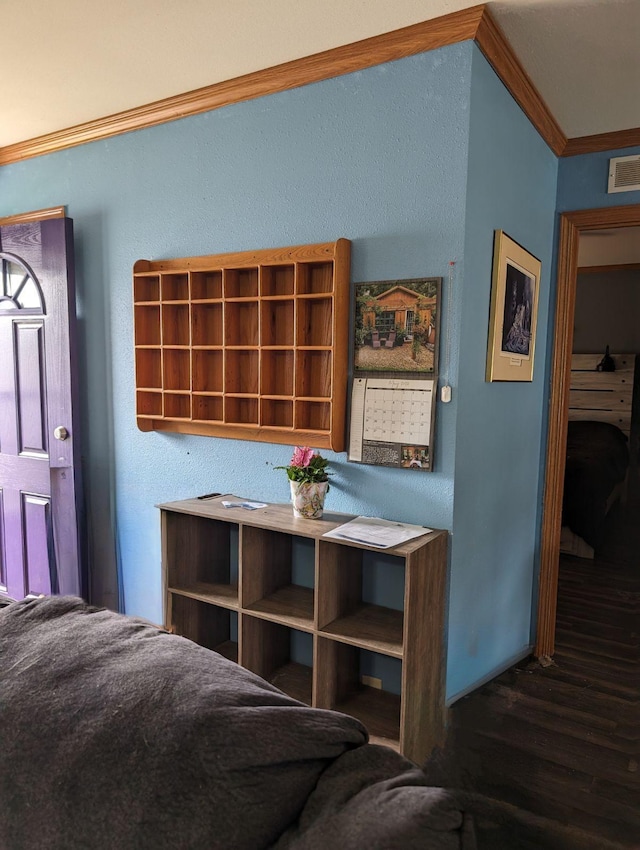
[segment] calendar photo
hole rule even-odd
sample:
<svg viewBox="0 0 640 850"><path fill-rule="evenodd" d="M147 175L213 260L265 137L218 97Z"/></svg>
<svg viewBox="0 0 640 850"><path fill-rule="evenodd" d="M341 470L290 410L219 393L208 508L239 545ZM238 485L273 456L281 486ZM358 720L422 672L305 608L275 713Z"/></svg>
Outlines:
<svg viewBox="0 0 640 850"><path fill-rule="evenodd" d="M418 279L379 281L355 284L354 366L355 372L378 373L419 373L434 374L437 369L439 310L439 301L441 278L422 278Z"/></svg>
<svg viewBox="0 0 640 850"><path fill-rule="evenodd" d="M402 458L401 465L403 468L428 469L430 465L429 446L401 446Z"/></svg>

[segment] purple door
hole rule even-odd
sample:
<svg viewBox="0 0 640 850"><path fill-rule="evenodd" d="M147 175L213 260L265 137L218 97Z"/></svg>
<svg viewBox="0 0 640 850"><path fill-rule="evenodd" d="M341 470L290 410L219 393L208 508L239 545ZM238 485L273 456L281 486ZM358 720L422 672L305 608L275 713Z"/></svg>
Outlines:
<svg viewBox="0 0 640 850"><path fill-rule="evenodd" d="M71 219L59 218L0 227L0 592L16 598L53 593L85 594L81 565L78 526L79 485L77 465L79 442L75 417L75 294L73 268L73 232Z"/></svg>

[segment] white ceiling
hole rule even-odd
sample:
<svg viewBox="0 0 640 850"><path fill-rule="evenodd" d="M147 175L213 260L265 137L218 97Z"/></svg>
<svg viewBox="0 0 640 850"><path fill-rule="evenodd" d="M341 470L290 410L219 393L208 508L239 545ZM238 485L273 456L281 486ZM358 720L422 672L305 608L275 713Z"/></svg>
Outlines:
<svg viewBox="0 0 640 850"><path fill-rule="evenodd" d="M0 126L0 146L16 143L314 53L443 15L474 5L464 0L229 0L15 0L2 0L0 7L2 106ZM640 127L640 0L498 0L487 4L565 134L568 138Z"/></svg>

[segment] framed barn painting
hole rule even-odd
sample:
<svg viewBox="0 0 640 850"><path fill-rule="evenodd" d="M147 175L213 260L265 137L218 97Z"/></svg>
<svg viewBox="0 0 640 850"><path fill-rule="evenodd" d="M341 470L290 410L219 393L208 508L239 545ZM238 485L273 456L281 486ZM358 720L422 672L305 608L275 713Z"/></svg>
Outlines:
<svg viewBox="0 0 640 850"><path fill-rule="evenodd" d="M361 373L426 373L432 375L437 372L439 311L440 292L442 279L438 277L415 279L389 280L355 284L354 371Z"/></svg>
<svg viewBox="0 0 640 850"><path fill-rule="evenodd" d="M533 372L541 262L502 231L495 231L489 333L486 372L486 381L533 381Z"/></svg>

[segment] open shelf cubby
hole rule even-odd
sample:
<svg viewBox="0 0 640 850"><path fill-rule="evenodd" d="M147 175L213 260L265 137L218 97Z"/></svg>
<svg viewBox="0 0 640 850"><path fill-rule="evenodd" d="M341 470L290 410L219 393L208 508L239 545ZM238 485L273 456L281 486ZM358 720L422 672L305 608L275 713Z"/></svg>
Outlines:
<svg viewBox="0 0 640 850"><path fill-rule="evenodd" d="M260 339L262 347L271 346L285 346L292 347L294 343L294 299L270 299L261 301L261 312ZM330 332L325 338L330 340Z"/></svg>
<svg viewBox="0 0 640 850"><path fill-rule="evenodd" d="M295 407L295 428L300 431L323 432L328 432L331 427L331 405L327 402L305 401L297 401Z"/></svg>
<svg viewBox="0 0 640 850"><path fill-rule="evenodd" d="M192 387L194 392L223 392L224 385L223 378L223 350L193 349L191 363L192 373Z"/></svg>
<svg viewBox="0 0 640 850"><path fill-rule="evenodd" d="M133 286L136 377L136 414L141 431L160 430L290 444L309 444L320 449L344 450L348 351L349 280L350 242L341 238L335 242L229 254L153 261L140 260L134 264ZM161 392L161 400L147 396L146 389ZM192 399L180 399L178 393L193 394ZM208 394L222 397L205 400Z"/></svg>
<svg viewBox="0 0 640 850"><path fill-rule="evenodd" d="M226 346L257 346L259 341L258 320L259 314L257 301L229 301L225 303L224 318L224 342Z"/></svg>
<svg viewBox="0 0 640 850"><path fill-rule="evenodd" d="M311 350L298 350L296 358L296 396L308 399L330 399L332 386L331 380L332 370L332 352L328 350L315 351Z"/></svg>
<svg viewBox="0 0 640 850"><path fill-rule="evenodd" d="M228 350L225 355L225 392L236 394L258 394L259 382L259 351L255 349Z"/></svg>
<svg viewBox="0 0 640 850"><path fill-rule="evenodd" d="M164 415L176 419L182 419L186 420L191 418L191 394L186 390L178 392L163 392Z"/></svg>
<svg viewBox="0 0 640 850"><path fill-rule="evenodd" d="M191 275L191 301L208 300L218 300L222 298L222 270L210 270L212 271L194 272Z"/></svg>
<svg viewBox="0 0 640 850"><path fill-rule="evenodd" d="M298 267L297 288L297 293L302 295L311 294L330 293L332 290L332 280L334 272L331 262L312 262L308 263L300 263Z"/></svg>
<svg viewBox="0 0 640 850"><path fill-rule="evenodd" d="M258 295L258 267L242 267L240 268L225 268L223 273L224 289L224 298L242 298L255 299Z"/></svg>
<svg viewBox="0 0 640 850"><path fill-rule="evenodd" d="M199 303L191 305L192 346L223 346L223 305L219 303Z"/></svg>
<svg viewBox="0 0 640 850"><path fill-rule="evenodd" d="M279 399L261 398L261 408L260 423L265 427L275 427L288 428L292 429L294 424L293 405L293 401Z"/></svg>
<svg viewBox="0 0 640 850"><path fill-rule="evenodd" d="M172 606L170 618L172 631L216 652L237 663L238 659L238 613L231 610L211 605L194 598L175 594L172 599Z"/></svg>
<svg viewBox="0 0 640 850"><path fill-rule="evenodd" d="M188 349L176 349L164 348L163 353L163 385L166 390L190 390L191 371L190 364L190 353Z"/></svg>
<svg viewBox="0 0 640 850"><path fill-rule="evenodd" d="M191 341L190 332L189 309L188 304L179 304L163 303L162 308L162 343L164 346L171 345L189 347Z"/></svg>
<svg viewBox="0 0 640 850"><path fill-rule="evenodd" d="M224 418L224 402L222 394L216 395L202 395L194 393L192 399L192 417L194 421L211 422L222 422Z"/></svg>
<svg viewBox="0 0 640 850"><path fill-rule="evenodd" d="M142 305L136 304L134 309L135 347L144 346L157 346L161 343L160 320L160 305Z"/></svg>
<svg viewBox="0 0 640 850"><path fill-rule="evenodd" d="M162 389L162 362L161 349L159 348L140 348L136 349L136 384L139 388L144 389L155 388Z"/></svg>
<svg viewBox="0 0 640 850"><path fill-rule="evenodd" d="M137 277L134 282L134 303L158 302L160 299L160 276L157 274L151 274Z"/></svg>
<svg viewBox="0 0 640 850"><path fill-rule="evenodd" d="M140 389L136 394L136 403L139 417L151 417L163 415L163 400L162 393Z"/></svg>
<svg viewBox="0 0 640 850"><path fill-rule="evenodd" d="M298 302L297 325L297 345L302 346L331 346L331 298L324 297L322 298L301 298Z"/></svg>
<svg viewBox="0 0 640 850"><path fill-rule="evenodd" d="M177 273L175 274L163 274L161 277L161 296L163 302L168 302L183 301L188 303L189 297L189 282L187 273Z"/></svg>
<svg viewBox="0 0 640 850"><path fill-rule="evenodd" d="M399 658L403 655L404 597L404 563L402 559L365 550L335 545L330 541L319 541L321 566L319 574L319 585L322 589L321 602L318 613L318 627L322 633L338 638L343 642Z"/></svg>
<svg viewBox="0 0 640 850"><path fill-rule="evenodd" d="M226 394L224 400L224 422L230 424L258 426L259 421L259 401L258 397L234 396Z"/></svg>
<svg viewBox="0 0 640 850"><path fill-rule="evenodd" d="M243 556L250 559L251 567L244 579L241 594L242 608L259 616L266 615L272 620L304 629L313 629L314 617L314 602L313 573L311 573L311 583L297 583L294 573L293 549L294 539L292 535L274 530L244 526L242 530Z"/></svg>
<svg viewBox="0 0 640 850"><path fill-rule="evenodd" d="M260 293L262 297L285 296L294 295L295 269L295 265L291 264L289 265L281 265L263 266L261 269L261 289Z"/></svg>
<svg viewBox="0 0 640 850"><path fill-rule="evenodd" d="M282 396L293 397L294 391L293 377L294 373L294 353L290 350L262 350L261 355L261 396Z"/></svg>
<svg viewBox="0 0 640 850"><path fill-rule="evenodd" d="M268 620L242 615L243 665L294 698L309 705L312 705L313 666L313 635Z"/></svg>
<svg viewBox="0 0 640 850"><path fill-rule="evenodd" d="M166 578L168 589L173 593L185 595L205 601L238 609L238 550L239 526L231 522L215 521L196 515L167 514L163 518L163 537L167 567Z"/></svg>
<svg viewBox="0 0 640 850"><path fill-rule="evenodd" d="M382 551L366 545L322 536L352 518L348 515L326 513L320 521L294 518L290 505L270 505L253 511L229 510L222 505L223 499L237 500L236 495L160 504L166 627L234 659L298 700L319 708L334 709L354 715L366 725L373 740L393 747L420 764L442 740L444 729L444 621L447 533L435 529L403 545Z"/></svg>
<svg viewBox="0 0 640 850"><path fill-rule="evenodd" d="M328 678L329 685L326 689L320 707L336 710L355 716L367 727L372 742L392 746L400 739L401 705L401 670L393 669L401 666L401 662L394 659L386 659L382 656L337 641L318 637L318 664L331 672ZM371 681L381 681L384 674L390 681L390 687L383 689L365 683Z"/></svg>

